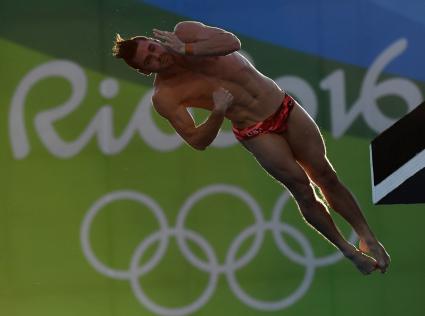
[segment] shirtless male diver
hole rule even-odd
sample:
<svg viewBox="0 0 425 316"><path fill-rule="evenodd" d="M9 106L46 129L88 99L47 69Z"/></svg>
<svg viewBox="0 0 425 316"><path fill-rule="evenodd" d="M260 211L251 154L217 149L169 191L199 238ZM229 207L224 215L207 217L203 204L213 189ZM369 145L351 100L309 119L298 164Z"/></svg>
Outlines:
<svg viewBox="0 0 425 316"><path fill-rule="evenodd" d="M260 73L250 62L237 52L241 46L239 39L233 34L222 29L205 25L195 21L185 21L177 24L172 32L153 29L154 38L139 36L126 40L117 35L113 49L113 56L123 59L128 65L143 74L156 73L154 84L153 105L157 112L169 121L176 131L189 145L198 150L204 150L215 139L225 117L232 122L234 134L240 143L253 154L262 167L289 190L295 199L302 215L307 222L335 246L364 274L369 274L378 268L383 274L389 265L390 257L369 227L358 205L349 190L342 184L327 157L324 143L318 127L313 120L299 104L281 89L274 81ZM310 180L314 182L320 189L331 208L342 216L354 229L359 237L359 248L346 241L334 223L325 205L316 195ZM187 110L188 106L206 109L212 111L205 122L197 126Z"/></svg>

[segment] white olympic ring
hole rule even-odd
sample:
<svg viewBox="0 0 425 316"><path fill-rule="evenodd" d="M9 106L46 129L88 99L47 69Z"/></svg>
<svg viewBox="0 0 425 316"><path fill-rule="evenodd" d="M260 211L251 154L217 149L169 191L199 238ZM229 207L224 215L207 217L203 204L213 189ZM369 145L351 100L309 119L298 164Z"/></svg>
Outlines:
<svg viewBox="0 0 425 316"><path fill-rule="evenodd" d="M210 186L198 191L187 200L182 207L177 218L176 229L180 231L184 231L184 222L188 212L197 201L211 194L224 193L228 193L240 198L243 201L250 207L256 221L255 226L261 228L256 230L256 239L253 245L244 257L241 259L230 268L235 269L239 269L245 265L255 256L259 249L264 238L264 231L262 228L264 221L261 209L255 200L250 195L238 188L227 185L217 185L215 186ZM208 273L213 268L206 265L195 256L189 249L183 237L180 233L177 237L178 244L183 253L193 265ZM216 268L222 273L229 269L229 266L224 265Z"/></svg>
<svg viewBox="0 0 425 316"><path fill-rule="evenodd" d="M91 247L89 239L90 231L90 227L95 217L105 205L116 200L121 200L125 199L129 200L133 200L150 207L157 219L160 225L160 232L162 232L160 246L151 260L146 263L145 267L141 269L143 272L147 272L151 270L161 258L164 254L168 246L168 239L166 233L168 230L168 226L166 218L160 206L150 198L137 192L127 191L118 191L109 194L103 197L96 202L85 216L81 229L80 239L83 247L82 248L85 255L89 262L101 273L115 279L125 280L131 278L131 272L113 269L108 267L98 260Z"/></svg>
<svg viewBox="0 0 425 316"><path fill-rule="evenodd" d="M247 193L238 187L224 184L217 184L205 187L197 191L186 200L178 213L175 228L170 228L164 213L160 206L151 198L141 193L132 191L115 191L104 196L94 203L85 216L82 223L80 237L83 252L90 264L100 273L112 278L122 280L129 280L134 294L141 304L151 311L159 315L170 316L188 315L202 308L208 301L214 292L220 274L225 275L230 288L238 299L254 309L269 311L281 310L295 303L306 293L313 279L315 268L335 263L343 257L339 252L320 258L315 257L310 242L298 230L286 223L281 223L281 217L284 206L290 196L289 192L284 192L277 201L273 209L271 221L266 222L263 217L263 212L255 200ZM95 255L90 243L90 228L96 216L106 204L120 200L132 200L148 207L159 222L159 229L144 239L136 248L130 262L128 270L113 269L102 263ZM236 279L235 272L248 264L257 254L264 240L264 233L270 230L278 249L292 261L306 268L303 280L294 293L277 301L265 301L256 299L248 295L241 287ZM170 237L174 237L180 250L188 262L199 270L210 274L208 284L199 298L190 304L182 307L174 308L163 307L148 298L139 282L139 278L149 272L160 262L168 248ZM223 264L219 264L216 253L209 243L197 232L184 228L185 220L191 208L199 201L209 195L216 194L229 194L242 200L251 210L255 220L254 224L245 229L232 240ZM188 239L197 244L208 258L206 262L198 258L189 248L186 241ZM282 236L282 232L287 234L300 244L303 255L296 252L289 247ZM138 264L146 251L153 243L159 243L158 248L150 259L142 266ZM237 259L236 255L244 241L254 235L254 240L251 246L244 255ZM351 242L356 242L356 235L353 230L350 237Z"/></svg>
<svg viewBox="0 0 425 316"><path fill-rule="evenodd" d="M178 315L187 315L192 313L201 308L209 299L214 292L218 277L218 270L211 271L209 282L207 287L198 300L188 306L171 309L163 307L151 301L146 295L141 287L138 278L144 273L138 267L139 260L145 251L150 245L159 239L160 241L163 237L158 231L145 239L138 247L135 252L131 261L130 270L132 276L130 281L133 291L140 302L149 309L160 315L165 315L169 316ZM175 230L169 230L166 237L174 235L187 235L191 240L196 242L200 248L205 248L208 259L215 265L217 264L214 252L208 243L197 233L190 231L182 231L178 232L176 228Z"/></svg>

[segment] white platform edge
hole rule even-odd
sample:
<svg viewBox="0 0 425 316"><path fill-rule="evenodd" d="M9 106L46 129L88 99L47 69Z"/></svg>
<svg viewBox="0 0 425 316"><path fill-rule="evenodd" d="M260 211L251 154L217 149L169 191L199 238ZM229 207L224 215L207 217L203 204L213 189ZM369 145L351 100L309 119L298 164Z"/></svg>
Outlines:
<svg viewBox="0 0 425 316"><path fill-rule="evenodd" d="M425 149L423 150L412 158L386 178L376 185L374 183L374 173L372 161L372 147L370 144L370 160L371 172L372 194L372 198L374 205L378 202L415 174L425 167Z"/></svg>

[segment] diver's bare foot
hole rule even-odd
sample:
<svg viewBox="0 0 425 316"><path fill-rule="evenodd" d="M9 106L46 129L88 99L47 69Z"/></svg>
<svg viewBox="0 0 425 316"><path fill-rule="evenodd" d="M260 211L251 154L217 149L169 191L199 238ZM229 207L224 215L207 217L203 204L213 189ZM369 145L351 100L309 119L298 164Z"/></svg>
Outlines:
<svg viewBox="0 0 425 316"><path fill-rule="evenodd" d="M390 257L381 243L377 240L367 241L360 239L359 244L359 249L363 252L370 255L376 259L379 270L383 273L385 273L387 269L390 262Z"/></svg>
<svg viewBox="0 0 425 316"><path fill-rule="evenodd" d="M359 250L355 249L355 250L349 253L350 254L345 254L346 257L353 262L353 263L360 271L362 274L367 275L371 273L375 270L377 269L377 261L371 257Z"/></svg>

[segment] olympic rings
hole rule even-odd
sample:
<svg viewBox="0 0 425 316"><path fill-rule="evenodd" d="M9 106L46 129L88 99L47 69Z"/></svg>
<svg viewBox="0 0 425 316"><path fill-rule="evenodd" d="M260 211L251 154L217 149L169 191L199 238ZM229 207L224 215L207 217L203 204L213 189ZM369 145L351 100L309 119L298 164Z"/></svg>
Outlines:
<svg viewBox="0 0 425 316"><path fill-rule="evenodd" d="M89 263L100 273L112 278L120 280L128 280L135 295L141 304L151 311L159 315L170 316L188 315L202 308L208 301L215 291L219 276L223 274L226 278L230 288L239 300L252 308L264 311L274 311L284 309L298 301L308 290L313 279L316 268L336 263L342 256L339 252L320 258L315 257L310 243L303 234L289 224L280 222L283 209L290 195L285 191L278 199L273 209L271 220L267 222L263 217L263 212L258 204L249 194L238 187L224 184L216 184L202 188L190 196L183 204L177 216L175 228L169 226L164 212L154 200L146 195L135 191L116 191L107 194L95 202L86 214L81 225L80 239L83 252ZM107 204L121 200L132 200L148 207L159 223L159 229L142 240L136 248L130 261L128 270L113 269L100 261L94 253L90 243L90 232L91 226L97 215ZM235 272L248 264L258 253L264 241L264 235L266 231L271 231L277 246L281 253L295 263L305 267L304 277L297 289L290 295L277 301L264 301L251 297L243 290L235 276ZM140 277L150 272L163 258L168 248L170 238L175 238L178 246L184 257L191 265L203 272L210 274L208 283L202 294L193 302L183 307L169 308L160 305L148 298L139 281ZM191 208L198 202L208 196L217 194L228 194L240 199L248 206L254 217L255 223L245 229L233 239L226 254L224 264L219 262L214 248L200 234L185 227L185 221ZM289 235L300 244L303 254L299 254L289 247L282 236L282 232ZM160 244L153 255L143 266L139 265L141 259L148 248L155 243ZM199 259L190 249L187 244L187 240L194 242L206 255L206 261ZM254 240L251 246L240 259L235 258L244 241L253 236ZM353 230L350 237L350 242L355 242L356 236Z"/></svg>

